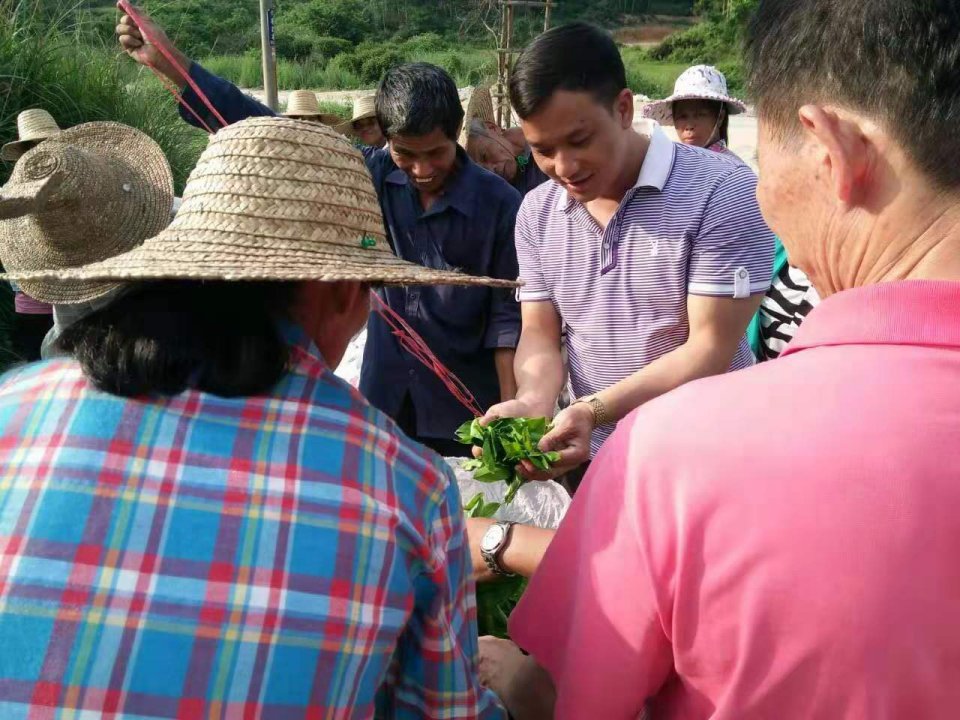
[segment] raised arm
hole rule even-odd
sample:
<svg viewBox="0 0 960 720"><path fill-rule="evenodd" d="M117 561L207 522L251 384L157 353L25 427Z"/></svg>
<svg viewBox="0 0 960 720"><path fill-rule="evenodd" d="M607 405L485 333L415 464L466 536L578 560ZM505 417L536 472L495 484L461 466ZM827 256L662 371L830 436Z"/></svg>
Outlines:
<svg viewBox="0 0 960 720"><path fill-rule="evenodd" d="M228 124L250 117L274 115L273 111L246 94L231 83L210 73L189 58L172 44L163 29L140 10L140 18L143 28L127 14L122 16L116 30L120 44L127 54L141 65L151 66L168 78L181 92L184 101L193 109L193 113L183 107L179 108L181 116L186 122L198 127L202 126L194 113L198 114L207 126L217 131L222 124L199 98L187 81L187 75L200 88ZM144 31L153 39L168 49L172 60L159 51L156 45L144 41Z"/></svg>

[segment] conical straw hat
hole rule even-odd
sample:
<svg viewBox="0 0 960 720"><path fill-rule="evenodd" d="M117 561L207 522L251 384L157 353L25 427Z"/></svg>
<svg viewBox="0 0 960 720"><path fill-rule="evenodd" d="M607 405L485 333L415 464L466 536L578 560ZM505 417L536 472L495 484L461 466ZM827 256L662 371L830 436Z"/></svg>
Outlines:
<svg viewBox="0 0 960 720"><path fill-rule="evenodd" d="M80 279L65 283L28 276L31 271L66 269L105 259L128 251L169 224L173 197L172 173L161 149L152 139L135 129L115 123L99 122L72 127L24 154L17 163L8 183L0 189L0 259L9 274L26 273L20 287L32 298L54 304L86 303L110 293L118 283Z"/></svg>
<svg viewBox="0 0 960 720"><path fill-rule="evenodd" d="M177 216L167 229L128 253L82 268L39 273L46 278L112 280L179 279L325 281L351 280L400 285L427 285L444 284L516 287L518 283L423 267L397 258L387 244L379 203L362 156L345 138L326 126L293 119L254 117L229 126L214 135L188 181ZM36 277L38 273L9 273L8 279Z"/></svg>
<svg viewBox="0 0 960 720"><path fill-rule="evenodd" d="M496 118L489 86L484 85L475 87L464 104L465 113L459 141L460 145L465 148L469 139L471 124L474 120L479 120L485 123L496 123Z"/></svg>
<svg viewBox="0 0 960 720"><path fill-rule="evenodd" d="M0 150L0 157L5 161L11 162L15 161L34 145L38 142L48 139L60 133L61 130L50 113L42 109L30 109L22 112L17 116L18 134L18 140L5 144Z"/></svg>
<svg viewBox="0 0 960 720"><path fill-rule="evenodd" d="M287 108L283 114L288 117L310 118L327 125L335 125L342 122L342 118L334 114L322 112L315 93L307 90L296 90L289 93Z"/></svg>

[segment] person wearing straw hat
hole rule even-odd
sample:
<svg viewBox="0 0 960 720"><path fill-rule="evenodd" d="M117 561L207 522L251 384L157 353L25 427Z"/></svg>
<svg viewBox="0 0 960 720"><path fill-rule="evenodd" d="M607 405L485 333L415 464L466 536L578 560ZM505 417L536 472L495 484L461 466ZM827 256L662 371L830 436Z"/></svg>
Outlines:
<svg viewBox="0 0 960 720"><path fill-rule="evenodd" d="M383 148L386 144L386 140L380 127L376 116L375 99L375 94L368 94L356 97L353 103L353 111L351 119L337 126L338 131L355 139L360 145L377 149Z"/></svg>
<svg viewBox="0 0 960 720"><path fill-rule="evenodd" d="M715 67L707 65L697 65L687 69L677 78L672 96L648 103L641 108L641 117L654 120L665 126L674 126L681 143L709 149L739 159L728 147L729 116L743 113L747 106L740 100L729 95L725 75Z"/></svg>
<svg viewBox="0 0 960 720"><path fill-rule="evenodd" d="M289 93L286 109L283 115L291 118L315 122L331 126L337 126L342 120L337 114L323 112L320 108L316 94L312 91L306 90L294 90Z"/></svg>
<svg viewBox="0 0 960 720"><path fill-rule="evenodd" d="M443 69L426 63L407 63L387 71L374 98L378 121L389 143L384 149L366 148L362 151L380 201L390 246L399 257L439 270L457 268L506 280L516 278L518 270L512 230L522 197L505 180L477 166L457 143L464 114L455 82ZM509 292L487 288L391 288L384 291L387 304L422 335L433 352L463 381L482 407L512 397L515 385L512 360L520 330L519 306ZM437 377L410 357L385 324L373 317L369 328L359 387L373 405L398 421L404 432L446 456L464 455L470 450L455 440L455 430L472 414L448 392ZM190 76L227 122L272 113L231 84L181 57L180 67L189 67ZM121 45L139 62L151 64L161 72L179 74L173 64L159 65L136 22L124 15L118 28ZM182 96L197 115L180 113L189 122L196 124L204 117L204 104L190 88ZM150 25L147 35L160 38L162 31L148 18L139 20Z"/></svg>
<svg viewBox="0 0 960 720"><path fill-rule="evenodd" d="M474 162L502 177L524 196L531 190L549 179L532 160L531 151L519 128L504 130L496 124L494 108L489 86L478 86L471 91L464 107L465 115L459 141Z"/></svg>
<svg viewBox="0 0 960 720"><path fill-rule="evenodd" d="M24 282L61 283L66 294L104 284L131 283L112 304L74 323L60 338L69 358L18 368L0 380L0 474L8 483L0 526L0 561L7 600L0 610L0 677L13 678L23 711L150 717L203 717L237 711L259 717L335 717L504 718L499 702L477 682L477 632L461 501L452 471L439 456L412 441L331 371L370 312L369 285L515 287L509 282L416 265L396 257L388 244L374 187L360 152L330 127L284 118L252 118L214 134L187 183L181 208L170 226L132 250L82 267L68 267L48 253L49 268L14 271L10 276ZM8 218L29 216L62 192L53 163L38 163L2 189L0 211ZM58 657L57 681L70 691L51 691L47 658Z"/></svg>
<svg viewBox="0 0 960 720"><path fill-rule="evenodd" d="M122 253L163 229L169 222L174 201L172 171L159 145L145 134L133 128L113 122L93 122L65 129L20 157L3 192L4 201L0 208L0 260L8 274L74 267ZM42 355L53 353L56 339L72 321L109 303L123 289L120 283L78 281L66 283L42 279L24 279L17 284L30 296L53 308L53 324L42 343ZM11 199L36 186L37 194L30 202L19 206Z"/></svg>
<svg viewBox="0 0 960 720"><path fill-rule="evenodd" d="M53 309L51 305L31 297L13 283L14 297L15 321L12 336L13 350L18 359L29 361L39 359L43 340L53 325ZM42 109L27 109L17 116L18 138L0 147L0 159L9 162L14 162L26 152L45 140L58 135L61 130L50 113Z"/></svg>

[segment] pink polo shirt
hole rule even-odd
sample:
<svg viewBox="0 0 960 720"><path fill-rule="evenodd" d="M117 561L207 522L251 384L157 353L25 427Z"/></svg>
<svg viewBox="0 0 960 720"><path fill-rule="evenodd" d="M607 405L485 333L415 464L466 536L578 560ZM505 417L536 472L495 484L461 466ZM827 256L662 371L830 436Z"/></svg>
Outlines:
<svg viewBox="0 0 960 720"><path fill-rule="evenodd" d="M960 283L903 281L833 295L812 312L781 359L735 373L693 383L652 402L625 419L597 457L566 518L509 626L513 638L551 672L558 689L557 719L634 720L648 700L652 718L736 720L953 720L960 715Z"/></svg>

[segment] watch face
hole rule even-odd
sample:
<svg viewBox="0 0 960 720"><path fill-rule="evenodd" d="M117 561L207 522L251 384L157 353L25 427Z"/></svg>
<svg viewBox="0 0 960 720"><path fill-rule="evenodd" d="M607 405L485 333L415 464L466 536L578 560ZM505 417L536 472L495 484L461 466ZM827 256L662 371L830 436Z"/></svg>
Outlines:
<svg viewBox="0 0 960 720"><path fill-rule="evenodd" d="M489 553L495 551L502 543L505 535L505 531L503 527L499 525L492 525L485 533L481 541L481 550Z"/></svg>

